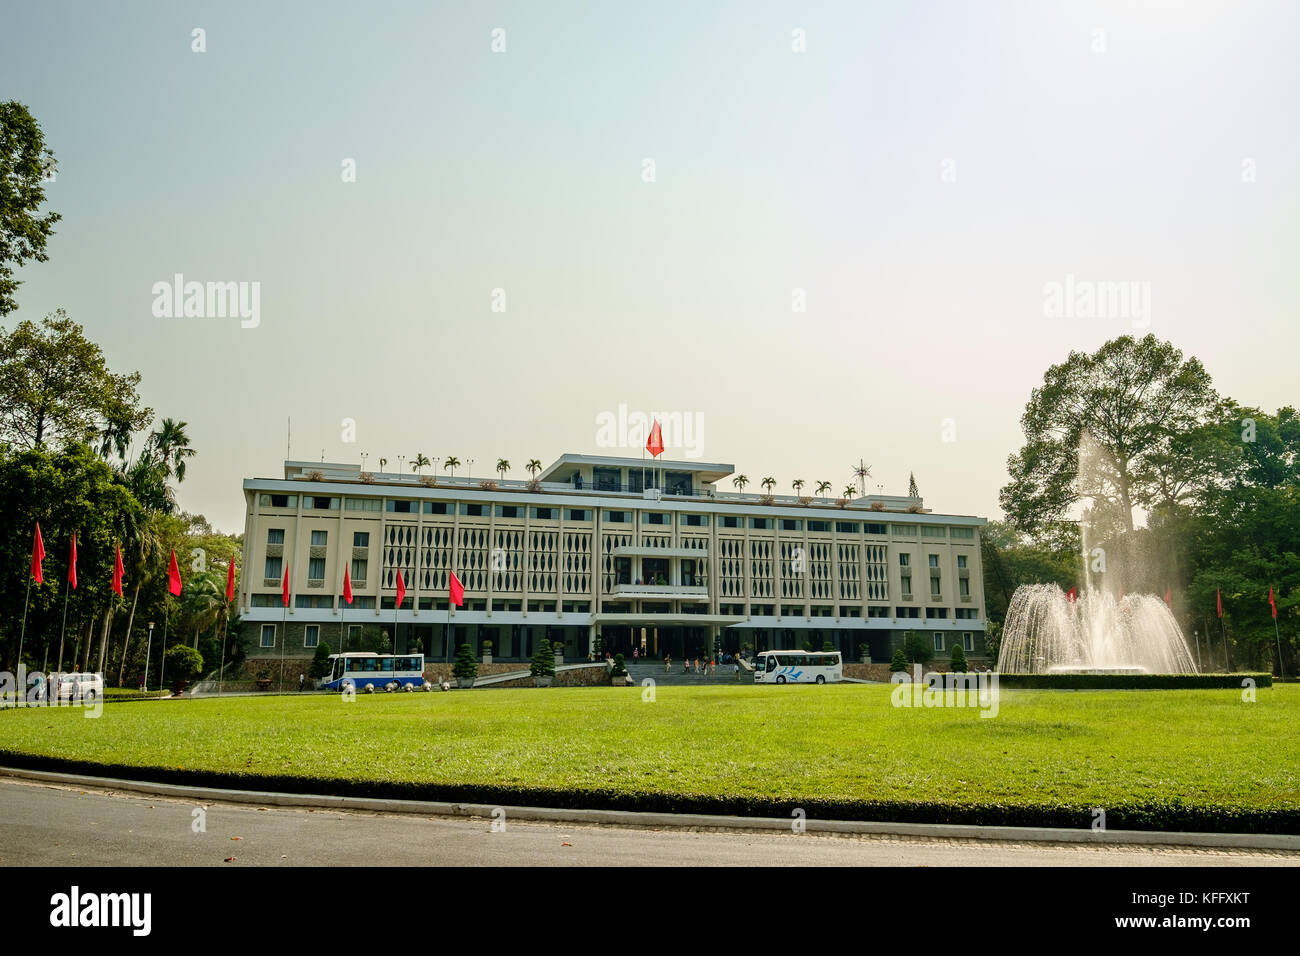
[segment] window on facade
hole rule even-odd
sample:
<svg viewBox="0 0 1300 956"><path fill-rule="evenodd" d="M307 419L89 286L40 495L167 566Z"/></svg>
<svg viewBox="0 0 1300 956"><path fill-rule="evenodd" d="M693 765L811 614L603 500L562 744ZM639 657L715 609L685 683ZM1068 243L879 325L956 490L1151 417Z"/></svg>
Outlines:
<svg viewBox="0 0 1300 956"><path fill-rule="evenodd" d="M970 528L954 527L949 529L949 534L951 538L958 539L972 540L974 537L974 529Z"/></svg>
<svg viewBox="0 0 1300 956"><path fill-rule="evenodd" d="M319 634L320 630L319 625L306 625L304 632L304 647L309 648L314 648L318 646L319 642Z"/></svg>
<svg viewBox="0 0 1300 956"><path fill-rule="evenodd" d="M369 532L354 532L353 537L353 548L367 548L369 545Z"/></svg>
<svg viewBox="0 0 1300 956"><path fill-rule="evenodd" d="M970 587L968 578L959 578L959 594L963 597L970 597Z"/></svg>
<svg viewBox="0 0 1300 956"><path fill-rule="evenodd" d="M936 554L928 554L928 565L932 568L939 568L939 556Z"/></svg>
<svg viewBox="0 0 1300 956"><path fill-rule="evenodd" d="M380 511L382 506L382 500L378 498L360 498L348 497L345 503L345 510L352 511Z"/></svg>
<svg viewBox="0 0 1300 956"><path fill-rule="evenodd" d="M946 537L946 528L942 526L923 525L921 528L921 537L926 538L942 538Z"/></svg>
<svg viewBox="0 0 1300 956"><path fill-rule="evenodd" d="M275 647L275 626L272 624L264 624L261 629L260 646L264 648L271 648Z"/></svg>
<svg viewBox="0 0 1300 956"><path fill-rule="evenodd" d="M708 516L696 514L683 514L681 517L681 524L685 526L708 526Z"/></svg>
<svg viewBox="0 0 1300 956"><path fill-rule="evenodd" d="M515 518L522 517L520 513L521 509L519 506L507 505L499 505L496 509L496 516L506 518Z"/></svg>
<svg viewBox="0 0 1300 956"><path fill-rule="evenodd" d="M867 523L864 527L865 534L884 535L887 533L887 527L885 524L871 523Z"/></svg>
<svg viewBox="0 0 1300 956"><path fill-rule="evenodd" d="M303 496L303 506L305 510L337 510L339 506L339 498L324 496Z"/></svg>
<svg viewBox="0 0 1300 956"><path fill-rule="evenodd" d="M860 526L856 522L838 521L834 523L836 532L843 534L857 534ZM827 530L826 526L828 522L809 520L808 525L809 531L822 531Z"/></svg>
<svg viewBox="0 0 1300 956"><path fill-rule="evenodd" d="M608 523L628 523L629 519L629 512L619 510L617 511L606 511L604 514L604 521Z"/></svg>
<svg viewBox="0 0 1300 956"><path fill-rule="evenodd" d="M284 541L284 529L268 529L267 536L267 545L283 545Z"/></svg>
<svg viewBox="0 0 1300 956"><path fill-rule="evenodd" d="M660 525L669 524L669 515L664 513L652 512L645 512L642 516L644 524Z"/></svg>
<svg viewBox="0 0 1300 956"><path fill-rule="evenodd" d="M333 605L333 601L332 597L315 595L296 595L294 599L294 606L298 609L331 609Z"/></svg>
<svg viewBox="0 0 1300 956"><path fill-rule="evenodd" d="M326 562L326 558L309 558L308 567L308 579L311 581L323 581L325 576Z"/></svg>
<svg viewBox="0 0 1300 956"><path fill-rule="evenodd" d="M890 615L888 606L881 606L869 605L867 609L867 616L870 618L882 618L889 617Z"/></svg>
<svg viewBox="0 0 1300 956"><path fill-rule="evenodd" d="M928 607L926 610L926 617L932 619L947 619L948 612L946 608L940 608Z"/></svg>
<svg viewBox="0 0 1300 956"><path fill-rule="evenodd" d="M267 556L265 560L265 567L264 578L269 579L280 579L283 572L283 559L279 556Z"/></svg>
<svg viewBox="0 0 1300 956"><path fill-rule="evenodd" d="M966 652L974 652L974 647L973 636L971 632L963 632L963 647Z"/></svg>
<svg viewBox="0 0 1300 956"><path fill-rule="evenodd" d="M963 555L957 555L957 565L958 569L967 569L967 556Z"/></svg>
<svg viewBox="0 0 1300 956"><path fill-rule="evenodd" d="M751 529L764 530L770 530L772 527L772 519L768 518L750 518L750 525Z"/></svg>
<svg viewBox="0 0 1300 956"><path fill-rule="evenodd" d="M780 519L781 523L781 530L792 531L798 531L802 529L802 522L797 519Z"/></svg>
<svg viewBox="0 0 1300 956"><path fill-rule="evenodd" d="M899 537L906 537L913 538L917 536L917 525L907 525L893 524L891 528L893 535Z"/></svg>
<svg viewBox="0 0 1300 956"><path fill-rule="evenodd" d="M940 652L944 651L944 641L942 632L933 632L934 650Z"/></svg>
<svg viewBox="0 0 1300 956"><path fill-rule="evenodd" d="M310 543L312 547L323 547L327 546L328 534L327 530L311 530Z"/></svg>
<svg viewBox="0 0 1300 956"><path fill-rule="evenodd" d="M900 567L910 567L910 553L904 552L900 552L898 556L899 558L899 563Z"/></svg>
<svg viewBox="0 0 1300 956"><path fill-rule="evenodd" d="M896 608L895 618L920 618L919 608L915 607L905 607L901 606Z"/></svg>
<svg viewBox="0 0 1300 956"><path fill-rule="evenodd" d="M439 501L425 501L422 505L423 514L436 514L445 515L449 513L447 502Z"/></svg>
<svg viewBox="0 0 1300 956"><path fill-rule="evenodd" d="M363 582L367 580L368 572L368 560L363 558L354 558L351 562L350 576L353 583Z"/></svg>
<svg viewBox="0 0 1300 956"><path fill-rule="evenodd" d="M773 616L774 605L770 604L753 604L751 607L751 615L756 616Z"/></svg>
<svg viewBox="0 0 1300 956"><path fill-rule="evenodd" d="M719 517L719 526L727 528L736 528L743 527L741 523L742 519L737 516L724 515Z"/></svg>
<svg viewBox="0 0 1300 956"><path fill-rule="evenodd" d="M419 507L419 503L415 501L388 499L386 503L386 511L392 513L418 513Z"/></svg>
<svg viewBox="0 0 1300 956"><path fill-rule="evenodd" d="M781 612L783 616L803 616L803 605L782 605Z"/></svg>
<svg viewBox="0 0 1300 956"><path fill-rule="evenodd" d="M937 597L941 596L941 579L935 575L930 578L930 593L932 597Z"/></svg>
<svg viewBox="0 0 1300 956"><path fill-rule="evenodd" d="M286 508L296 508L298 501L298 495L274 494L263 494L259 496L259 504L263 507Z"/></svg>
<svg viewBox="0 0 1300 956"><path fill-rule="evenodd" d="M570 521L583 522L591 520L591 511L584 509L566 509L566 520Z"/></svg>
<svg viewBox="0 0 1300 956"><path fill-rule="evenodd" d="M542 520L553 520L555 509L548 507L534 507L532 510L532 518Z"/></svg>
<svg viewBox="0 0 1300 956"><path fill-rule="evenodd" d="M462 503L460 507L460 515L467 516L482 517L487 515L486 506L478 503Z"/></svg>

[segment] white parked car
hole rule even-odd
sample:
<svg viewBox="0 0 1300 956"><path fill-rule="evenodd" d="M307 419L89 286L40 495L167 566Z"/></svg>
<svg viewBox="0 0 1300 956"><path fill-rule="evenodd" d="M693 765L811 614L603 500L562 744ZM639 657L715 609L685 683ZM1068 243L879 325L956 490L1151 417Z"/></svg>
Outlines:
<svg viewBox="0 0 1300 956"><path fill-rule="evenodd" d="M102 697L104 689L102 674L77 672L58 675L57 696L57 702L97 700Z"/></svg>

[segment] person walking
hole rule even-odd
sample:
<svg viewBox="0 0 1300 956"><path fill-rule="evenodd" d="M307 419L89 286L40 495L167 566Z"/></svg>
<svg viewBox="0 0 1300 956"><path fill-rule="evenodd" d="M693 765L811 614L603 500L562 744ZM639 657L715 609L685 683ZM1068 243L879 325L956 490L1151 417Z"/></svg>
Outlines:
<svg viewBox="0 0 1300 956"><path fill-rule="evenodd" d="M634 647L632 654L634 664L638 661L639 657L639 647Z"/></svg>
<svg viewBox="0 0 1300 956"><path fill-rule="evenodd" d="M739 681L740 675L740 667L738 659L733 659L732 663L735 681Z"/></svg>
<svg viewBox="0 0 1300 956"><path fill-rule="evenodd" d="M305 682L305 675L302 673L300 673L299 678L299 682L298 689L300 693L304 690Z"/></svg>
<svg viewBox="0 0 1300 956"><path fill-rule="evenodd" d="M671 659L670 655L666 653L665 656L665 673L669 673L671 666Z"/></svg>

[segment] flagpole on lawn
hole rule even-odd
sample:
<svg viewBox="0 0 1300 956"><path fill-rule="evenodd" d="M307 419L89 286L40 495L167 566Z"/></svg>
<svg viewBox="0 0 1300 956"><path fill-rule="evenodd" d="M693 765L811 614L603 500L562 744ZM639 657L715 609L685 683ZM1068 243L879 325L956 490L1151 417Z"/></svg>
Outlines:
<svg viewBox="0 0 1300 956"><path fill-rule="evenodd" d="M280 678L277 693L277 695L283 695L283 672L287 642L287 616L288 602L283 600L282 617L281 640L281 657Z"/></svg>
<svg viewBox="0 0 1300 956"><path fill-rule="evenodd" d="M1219 618L1221 629L1221 635L1224 643L1225 661L1225 673L1230 673L1230 667L1228 659L1228 654L1226 636L1226 631L1221 614Z"/></svg>
<svg viewBox="0 0 1300 956"><path fill-rule="evenodd" d="M223 625L223 633L221 657L218 685L218 696L221 696L224 677L224 661L226 650L226 644L228 633L229 619L230 613L228 604Z"/></svg>
<svg viewBox="0 0 1300 956"><path fill-rule="evenodd" d="M22 652L25 635L25 626L28 608L30 593L31 577L29 573L27 579L27 583L22 622L20 633L20 641L18 651L18 655L15 668L15 674L22 663ZM20 696L23 689L19 688Z"/></svg>
<svg viewBox="0 0 1300 956"><path fill-rule="evenodd" d="M1274 616L1275 634L1275 638L1278 655L1279 677L1285 679L1285 673L1283 664L1282 653L1280 647L1280 635L1276 618Z"/></svg>
<svg viewBox="0 0 1300 956"><path fill-rule="evenodd" d="M168 631L169 617L170 587L168 593L164 598L164 633L161 646L160 659L160 684L159 689L161 693L165 684L165 665L166 639Z"/></svg>
<svg viewBox="0 0 1300 956"><path fill-rule="evenodd" d="M70 592L70 581L65 581L65 604L63 612L58 660L56 667L56 671L61 671L62 657L64 649L64 639L66 628L66 618Z"/></svg>

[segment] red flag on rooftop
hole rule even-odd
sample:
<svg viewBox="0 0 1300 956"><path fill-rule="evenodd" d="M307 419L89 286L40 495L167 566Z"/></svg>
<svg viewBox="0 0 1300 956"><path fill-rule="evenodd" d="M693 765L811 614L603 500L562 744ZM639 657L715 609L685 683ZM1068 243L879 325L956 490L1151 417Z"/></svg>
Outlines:
<svg viewBox="0 0 1300 956"><path fill-rule="evenodd" d="M1223 612L1220 589L1216 589L1216 605L1217 615L1221 620L1223 616Z"/></svg>
<svg viewBox="0 0 1300 956"><path fill-rule="evenodd" d="M646 444L646 449L654 457L658 457L664 450L661 427L657 419L655 419Z"/></svg>
<svg viewBox="0 0 1300 956"><path fill-rule="evenodd" d="M289 569L289 565L286 563L282 585L282 596L283 606L287 608L289 606L290 596Z"/></svg>
<svg viewBox="0 0 1300 956"><path fill-rule="evenodd" d="M173 549L171 553L168 571L169 585L169 592L175 596L180 596L182 589L182 583L176 556Z"/></svg>
<svg viewBox="0 0 1300 956"><path fill-rule="evenodd" d="M349 606L353 601L353 595L350 577L350 569L345 564L345 578L343 588L343 598Z"/></svg>
<svg viewBox="0 0 1300 956"><path fill-rule="evenodd" d="M77 588L77 576L76 572L77 556L76 537L74 532L71 542L70 563L68 575L68 581L73 590Z"/></svg>
<svg viewBox="0 0 1300 956"><path fill-rule="evenodd" d="M235 565L233 557L228 561L228 569L226 593L226 599L228 603L234 600L235 581Z"/></svg>
<svg viewBox="0 0 1300 956"><path fill-rule="evenodd" d="M457 606L463 606L464 600L464 587L453 571L450 573L449 590L449 599L451 603Z"/></svg>
<svg viewBox="0 0 1300 956"><path fill-rule="evenodd" d="M401 570L399 567L397 574L396 597L396 602L395 607L399 609L406 594L406 588Z"/></svg>
<svg viewBox="0 0 1300 956"><path fill-rule="evenodd" d="M112 579L112 589L119 597L123 597L123 582L124 570L120 546L119 544L116 548L115 561Z"/></svg>
<svg viewBox="0 0 1300 956"><path fill-rule="evenodd" d="M36 525L34 542L32 555L31 572L33 577L37 584L43 583L42 562L45 556L45 551L39 525L37 521Z"/></svg>
<svg viewBox="0 0 1300 956"><path fill-rule="evenodd" d="M1272 618L1277 619L1277 607L1275 601L1273 589L1270 584L1269 593L1269 605L1270 603Z"/></svg>

